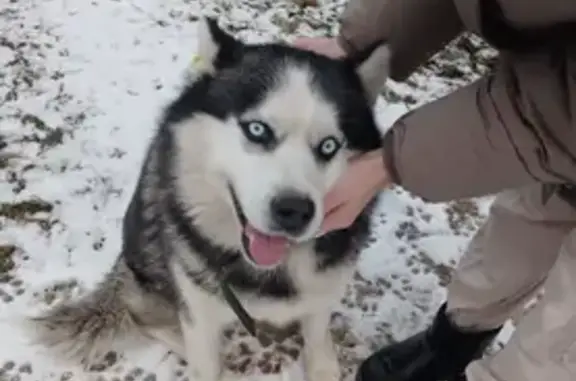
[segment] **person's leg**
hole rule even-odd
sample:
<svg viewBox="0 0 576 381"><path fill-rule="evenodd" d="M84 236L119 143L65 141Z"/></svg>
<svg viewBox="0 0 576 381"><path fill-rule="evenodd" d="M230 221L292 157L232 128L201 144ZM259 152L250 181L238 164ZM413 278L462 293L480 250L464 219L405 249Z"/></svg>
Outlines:
<svg viewBox="0 0 576 381"><path fill-rule="evenodd" d="M540 288L557 259L564 239L576 224L576 210L555 195L546 203L542 203L542 187L538 185L520 190L501 193L493 203L488 220L471 241L448 286L447 313L456 326L472 330L487 330L499 327L528 302Z"/></svg>
<svg viewBox="0 0 576 381"><path fill-rule="evenodd" d="M486 347L502 325L514 312L523 307L536 290L541 286L558 257L558 253L564 239L576 222L576 211L555 195L544 205L541 185L501 193L493 203L488 220L471 241L449 285L447 305L442 306L430 328L404 341L381 349L362 363L357 376L357 381L375 381L389 378L399 381L455 381L468 364Z"/></svg>
<svg viewBox="0 0 576 381"><path fill-rule="evenodd" d="M469 381L539 381L543 380L566 381L576 381L576 233L576 228L566 240L562 250L560 258L544 285L544 297L520 322L511 339L504 348L492 357L481 360L471 364L467 371Z"/></svg>

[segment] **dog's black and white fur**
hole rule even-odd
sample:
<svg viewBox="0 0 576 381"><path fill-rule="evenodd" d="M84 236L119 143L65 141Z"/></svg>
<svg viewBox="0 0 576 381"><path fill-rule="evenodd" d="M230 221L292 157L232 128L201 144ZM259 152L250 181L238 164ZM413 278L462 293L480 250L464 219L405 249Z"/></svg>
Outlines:
<svg viewBox="0 0 576 381"><path fill-rule="evenodd" d="M192 380L216 381L220 374L218 343L223 325L236 318L222 296L219 287L222 278L226 281L252 316L278 324L301 321L306 348L304 355L308 375L312 381L337 381L339 369L328 331L330 315L354 269L358 250L369 233L369 207L349 228L317 237L323 214L323 197L344 171L351 154L379 149L380 136L371 107L378 91L385 80L389 51L383 44L360 57L338 60L278 44L246 45L230 36L209 19L199 21L199 54L203 64L196 77L167 109L148 151L138 184L125 216L122 253L113 269L96 289L79 300L58 306L44 315L32 318L42 343L87 362L107 347L112 339L136 327L151 336L163 341L188 360ZM286 238L291 244L285 259L272 266L261 266L251 257L244 232L247 224L267 235ZM285 194L298 195L310 207L303 220L294 219L290 209L281 222L270 205Z"/></svg>

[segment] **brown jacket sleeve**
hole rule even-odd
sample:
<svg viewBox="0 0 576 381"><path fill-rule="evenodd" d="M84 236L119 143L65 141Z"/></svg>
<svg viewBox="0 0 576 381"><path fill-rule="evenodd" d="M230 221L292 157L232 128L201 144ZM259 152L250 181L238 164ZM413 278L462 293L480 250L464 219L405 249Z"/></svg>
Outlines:
<svg viewBox="0 0 576 381"><path fill-rule="evenodd" d="M572 115L576 115L576 80L570 81L564 70L576 70L576 61L567 60L560 71L553 70L546 56L529 61L523 60L502 63L493 75L480 80L445 97L424 106L404 116L384 136L384 148L385 160L394 181L410 191L430 201L445 201L453 199L489 195L508 188L515 188L537 182L556 183L576 183L576 129Z"/></svg>
<svg viewBox="0 0 576 381"><path fill-rule="evenodd" d="M412 72L462 31L463 27L452 0L349 0L346 10L344 11L339 39L341 44L348 53L360 51L378 41L386 41L390 46L392 53L390 71L390 76L393 80L401 81L408 77Z"/></svg>

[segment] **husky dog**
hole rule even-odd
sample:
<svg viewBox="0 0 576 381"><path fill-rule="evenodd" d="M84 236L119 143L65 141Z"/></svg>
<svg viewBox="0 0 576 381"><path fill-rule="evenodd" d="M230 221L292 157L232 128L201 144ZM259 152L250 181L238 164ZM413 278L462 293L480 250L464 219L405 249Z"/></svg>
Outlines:
<svg viewBox="0 0 576 381"><path fill-rule="evenodd" d="M359 249L369 233L369 206L350 227L318 236L323 216L323 198L346 168L351 155L378 149L381 136L373 115L372 104L384 82L389 53L386 45L377 45L361 56L337 60L277 43L244 44L225 32L211 18L199 21L199 55L204 63L198 74L166 109L147 153L138 182L124 219L122 252L112 270L96 288L78 300L62 303L40 316L31 317L39 342L61 355L72 356L85 365L109 348L112 340L135 329L164 342L187 360L191 378L200 381L217 381L221 370L219 349L222 327L237 318L221 293L224 281L247 311L255 317L278 325L298 321L305 340L304 361L311 381L333 381L339 379L339 368L328 330L331 313L354 269Z"/></svg>

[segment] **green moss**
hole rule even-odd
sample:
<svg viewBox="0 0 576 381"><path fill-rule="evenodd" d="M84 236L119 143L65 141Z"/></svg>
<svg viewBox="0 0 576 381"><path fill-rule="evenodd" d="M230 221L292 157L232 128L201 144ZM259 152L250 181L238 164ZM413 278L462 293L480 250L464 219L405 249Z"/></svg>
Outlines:
<svg viewBox="0 0 576 381"><path fill-rule="evenodd" d="M16 251L16 247L12 245L0 245L0 274L6 273L13 269L15 265L13 258L13 256Z"/></svg>
<svg viewBox="0 0 576 381"><path fill-rule="evenodd" d="M45 201L38 199L33 200L28 200L19 202L9 203L0 203L0 216L15 220L21 220L25 219L31 215L38 213L46 212L48 213L53 210L53 205Z"/></svg>

